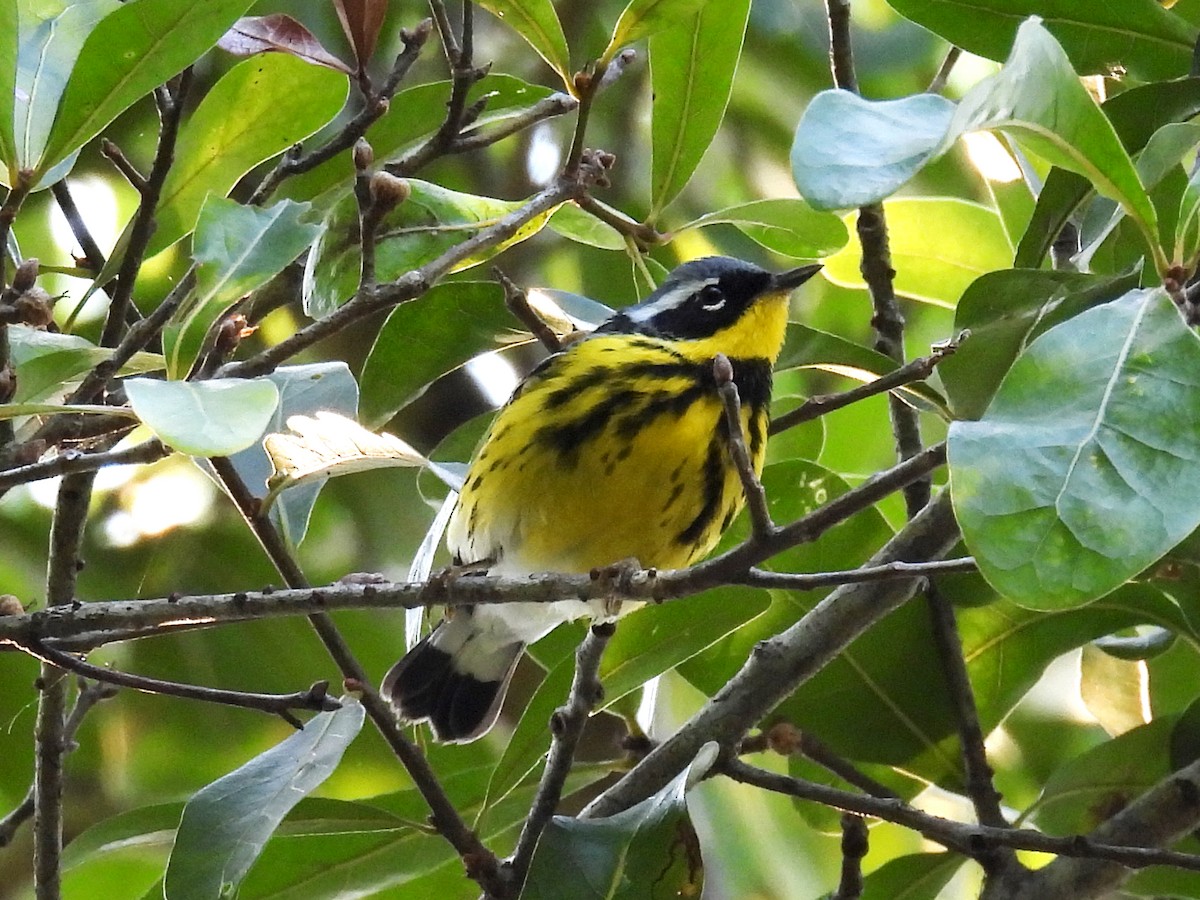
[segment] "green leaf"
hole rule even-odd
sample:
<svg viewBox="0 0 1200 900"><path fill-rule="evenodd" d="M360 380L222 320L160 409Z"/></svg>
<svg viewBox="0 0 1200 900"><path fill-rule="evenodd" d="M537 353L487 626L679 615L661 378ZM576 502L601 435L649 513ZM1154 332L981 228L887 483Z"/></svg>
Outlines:
<svg viewBox="0 0 1200 900"><path fill-rule="evenodd" d="M1038 337L1015 362L981 421L953 423L950 432L949 454L956 512L965 538L985 576L1003 595L1040 610L1069 608L1102 596L1155 561L1200 525L1200 497L1187 474L1200 448L1200 410L1189 400L1200 378L1200 344L1162 290L1132 291L1120 300L1084 312Z"/></svg>
<svg viewBox="0 0 1200 900"><path fill-rule="evenodd" d="M172 382L135 378L124 382L133 411L163 442L176 449L197 457L226 456L248 447L261 437L278 403L280 393L269 379L216 379L200 382Z"/></svg>
<svg viewBox="0 0 1200 900"><path fill-rule="evenodd" d="M390 159L422 137L434 133L445 119L446 103L452 88L452 82L442 81L419 85L399 92L393 97L390 106L392 113L379 119L367 130L366 137L374 150L377 161ZM498 123L517 115L555 92L545 87L531 84L509 75L489 73L468 91L468 107L486 100L486 106L474 124L475 128ZM310 171L288 179L280 189L280 195L296 199L315 199L329 193L347 193L350 189L349 177L353 168L348 150Z"/></svg>
<svg viewBox="0 0 1200 900"><path fill-rule="evenodd" d="M567 86L571 85L569 54L567 43L557 14L551 0L479 0L479 5L491 12L512 27L554 70Z"/></svg>
<svg viewBox="0 0 1200 900"><path fill-rule="evenodd" d="M966 51L995 60L1003 59L1021 22L1031 15L1043 16L1046 28L1055 36L1081 74L1107 74L1116 69L1125 69L1137 80L1150 81L1187 75L1196 31L1156 0L1125 0L1117 4L1081 5L1073 0L888 0L898 12Z"/></svg>
<svg viewBox="0 0 1200 900"><path fill-rule="evenodd" d="M364 717L363 707L350 697L343 697L340 710L316 714L303 728L274 747L198 792L185 806L166 874L165 895L175 900L196 900L225 897L234 892L276 827L299 800L320 785L336 768L347 746L360 731Z"/></svg>
<svg viewBox="0 0 1200 900"><path fill-rule="evenodd" d="M261 286L299 256L316 238L320 226L304 223L311 206L286 200L267 208L250 207L216 196L209 196L199 213L193 245L193 256L197 264L196 292L179 309L164 331L163 342L170 378L184 378L198 358L209 330L239 298Z"/></svg>
<svg viewBox="0 0 1200 900"><path fill-rule="evenodd" d="M1071 759L1046 781L1042 795L1026 814L1032 813L1039 829L1053 835L1088 833L1110 816L1113 810L1122 808L1134 798L1170 774L1167 749L1174 718L1164 718L1132 730Z"/></svg>
<svg viewBox="0 0 1200 900"><path fill-rule="evenodd" d="M892 858L864 878L860 900L935 900L964 862L956 854L941 852L937 853L920 853Z"/></svg>
<svg viewBox="0 0 1200 900"><path fill-rule="evenodd" d="M1141 150L1156 130L1170 122L1186 120L1200 113L1200 78L1186 78L1175 81L1136 86L1108 100L1102 107L1126 149L1131 153ZM1016 266L1023 268L1037 268L1069 216L1092 189L1091 183L1081 175L1056 167L1050 172L1038 197L1033 216L1017 249Z"/></svg>
<svg viewBox="0 0 1200 900"><path fill-rule="evenodd" d="M506 201L449 190L433 183L409 179L412 195L384 218L377 231L376 252L376 276L380 282L389 281L436 258L489 225L524 205L524 201ZM320 239L308 257L305 282L305 312L316 319L333 311L354 294L359 282L361 262L357 203L351 195L336 205L326 219ZM459 271L481 264L510 246L532 237L548 222L552 209L527 223L511 237L457 264L452 271Z"/></svg>
<svg viewBox="0 0 1200 900"><path fill-rule="evenodd" d="M582 820L564 816L554 816L539 839L522 896L526 900L649 900L699 895L703 884L703 869L698 841L687 813L685 793L689 786L701 779L716 756L716 745L710 743L702 747L695 761L655 795L622 812L607 818ZM573 878L563 878L564 871L573 872Z"/></svg>
<svg viewBox="0 0 1200 900"><path fill-rule="evenodd" d="M134 809L104 820L92 826L70 841L63 853L64 870L72 870L134 843L169 850L184 807L183 802L172 802Z"/></svg>
<svg viewBox="0 0 1200 900"><path fill-rule="evenodd" d="M1049 328L1091 307L1113 300L1139 285L1140 272L1132 272L1117 276L1088 275L1074 272L1013 269L984 274L969 286L957 306L954 325L955 334L967 329L971 334L955 354L941 363L938 370L956 417L970 419L980 417L1018 354L1034 338Z"/></svg>
<svg viewBox="0 0 1200 900"><path fill-rule="evenodd" d="M1143 584L1128 584L1087 606L1050 614L1026 609L996 595L981 577L974 574L938 579L943 591L957 608L963 650L985 734L1001 723L1054 659L1093 640L1132 626L1149 624L1195 638L1186 610L1162 592Z"/></svg>
<svg viewBox="0 0 1200 900"><path fill-rule="evenodd" d="M45 399L95 366L112 355L112 349L98 347L87 340L76 335L49 332L22 325L10 325L8 331L12 362L17 372L17 389L13 401L21 403ZM160 355L142 352L135 355L119 372L120 377L163 369L165 363Z"/></svg>
<svg viewBox="0 0 1200 900"><path fill-rule="evenodd" d="M247 171L316 131L335 116L345 102L349 84L343 75L285 54L266 54L241 62L224 75L206 95L181 132L174 165L164 185L157 216L158 226L147 251L149 257L188 234L194 227L207 196L224 197Z"/></svg>
<svg viewBox="0 0 1200 900"><path fill-rule="evenodd" d="M15 150L13 160L18 167L34 168L41 157L57 113L64 89L86 39L99 21L122 5L116 0L90 0L70 4L63 2L36 5L27 1L5 4L20 20L20 36L12 108L12 139Z"/></svg>
<svg viewBox="0 0 1200 900"><path fill-rule="evenodd" d="M1009 58L1001 71L973 87L961 101L941 148L943 152L960 134L985 128L1003 128L1052 164L1074 171L1091 180L1099 192L1123 204L1145 234L1147 243L1158 259L1162 254L1156 240L1156 212L1113 126L1080 82L1060 47L1035 17L1021 24Z"/></svg>
<svg viewBox="0 0 1200 900"><path fill-rule="evenodd" d="M361 379L361 422L371 429L382 426L402 407L423 393L438 377L462 365L478 354L496 349L506 335L513 334L517 323L505 307L502 290L496 283L476 282L452 282L438 285L417 300L395 307L380 330L364 364Z"/></svg>
<svg viewBox="0 0 1200 900"><path fill-rule="evenodd" d="M15 88L18 76L19 37L20 19L17 3L0 4L0 161L3 165L0 177L10 188L15 182L19 166L14 135L14 120ZM6 248L0 247L0 253Z"/></svg>
<svg viewBox="0 0 1200 900"><path fill-rule="evenodd" d="M611 251L623 251L627 248L625 238L613 227L590 213L583 210L574 203L566 203L558 208L549 219L548 226L552 231L575 242Z"/></svg>
<svg viewBox="0 0 1200 900"><path fill-rule="evenodd" d="M195 61L212 46L250 5L250 0L209 0L203 4L187 0L131 0L105 17L90 33L72 70L37 169L43 174L86 143L125 109Z"/></svg>
<svg viewBox="0 0 1200 900"><path fill-rule="evenodd" d="M344 362L333 361L303 365L281 367L266 377L278 390L279 401L268 418L263 431L270 433L282 431L290 416L311 415L319 411L334 411L352 418L356 413L358 390L352 374ZM296 547L305 537L312 508L324 484L323 480L316 483L299 486L283 493L279 501L271 506L270 515L282 534ZM258 498L267 496L267 483L274 469L257 435L254 442L231 457L231 462L251 492Z"/></svg>
<svg viewBox="0 0 1200 900"><path fill-rule="evenodd" d="M700 11L709 0L630 0L618 19L608 46L601 55L601 61L607 63L626 45L650 36Z"/></svg>
<svg viewBox="0 0 1200 900"><path fill-rule="evenodd" d="M651 220L685 187L716 134L725 113L740 55L750 7L750 0L727 0L717 3L707 3L693 16L681 16L652 36L649 45L652 84L651 143L652 151Z"/></svg>
<svg viewBox="0 0 1200 900"><path fill-rule="evenodd" d="M846 247L849 237L845 224L834 214L815 210L800 199L769 199L748 202L709 213L679 228L678 232L720 224L731 224L761 245L781 255L807 259L825 257Z"/></svg>
<svg viewBox="0 0 1200 900"><path fill-rule="evenodd" d="M792 172L801 195L817 209L840 209L864 206L887 196L907 181L940 152L955 110L954 104L937 94L920 94L896 100L871 101L845 90L826 90L816 95L807 107L797 127L791 151Z"/></svg>
<svg viewBox="0 0 1200 900"><path fill-rule="evenodd" d="M897 294L953 309L972 282L986 273L1008 268L1012 261L1012 253L1003 224L995 210L967 201L947 198L899 198L884 202L892 264L897 273L894 284ZM822 273L835 284L860 289L866 288L860 269L862 252L856 230L850 229L850 244L827 259ZM931 241L930 235L937 235L936 241Z"/></svg>

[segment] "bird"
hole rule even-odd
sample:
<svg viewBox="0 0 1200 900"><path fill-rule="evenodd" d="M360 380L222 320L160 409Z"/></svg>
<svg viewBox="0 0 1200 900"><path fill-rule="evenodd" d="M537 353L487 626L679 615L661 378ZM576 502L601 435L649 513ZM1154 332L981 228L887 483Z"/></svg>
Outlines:
<svg viewBox="0 0 1200 900"><path fill-rule="evenodd" d="M447 528L447 545L455 565L494 575L527 575L540 572L585 573L632 558L645 568L682 569L709 554L745 502L742 482L731 454L727 421L713 366L718 353L729 359L740 399L743 434L754 471L760 473L765 455L773 368L784 342L791 292L822 268L811 264L777 274L741 259L713 255L680 263L644 301L616 312L589 334L543 360L516 388L475 452ZM446 744L472 741L491 730L523 649L563 622L581 617L612 618L615 606L602 600L564 600L545 603L522 602L454 608L387 673L380 688L403 722L430 722L435 739ZM641 604L625 603L621 614Z"/></svg>

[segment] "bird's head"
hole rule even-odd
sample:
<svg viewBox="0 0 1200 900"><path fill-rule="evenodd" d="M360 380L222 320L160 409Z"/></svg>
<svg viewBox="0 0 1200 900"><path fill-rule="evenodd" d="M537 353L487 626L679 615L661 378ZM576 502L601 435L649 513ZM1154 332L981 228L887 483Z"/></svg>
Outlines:
<svg viewBox="0 0 1200 900"><path fill-rule="evenodd" d="M598 334L640 334L703 345L694 349L702 353L720 352L732 357L760 357L775 361L783 342L790 292L820 271L821 265L808 265L776 274L749 262L727 257L705 257L683 263L672 271L662 285L642 302L621 310L597 329Z"/></svg>

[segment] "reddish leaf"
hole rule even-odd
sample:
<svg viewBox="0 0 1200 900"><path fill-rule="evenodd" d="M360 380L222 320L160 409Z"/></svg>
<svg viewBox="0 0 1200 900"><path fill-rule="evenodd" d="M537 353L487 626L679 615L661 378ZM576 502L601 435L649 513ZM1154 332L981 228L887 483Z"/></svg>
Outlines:
<svg viewBox="0 0 1200 900"><path fill-rule="evenodd" d="M328 51L309 30L290 16L283 14L274 14L262 17L246 17L238 20L234 25L218 42L218 47L236 56L249 56L263 52L281 52L293 55L311 64L327 67L349 75L354 73L353 69Z"/></svg>
<svg viewBox="0 0 1200 900"><path fill-rule="evenodd" d="M335 6L344 31L355 51L360 70L365 67L374 51L387 7L387 0L335 0Z"/></svg>

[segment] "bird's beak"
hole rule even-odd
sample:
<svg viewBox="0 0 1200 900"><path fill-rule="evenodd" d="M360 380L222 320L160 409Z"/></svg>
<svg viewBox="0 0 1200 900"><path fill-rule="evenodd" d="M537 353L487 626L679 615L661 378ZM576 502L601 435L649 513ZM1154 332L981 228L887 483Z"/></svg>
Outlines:
<svg viewBox="0 0 1200 900"><path fill-rule="evenodd" d="M768 292L773 293L789 292L804 283L822 269L822 264L813 264L789 270L772 276Z"/></svg>

